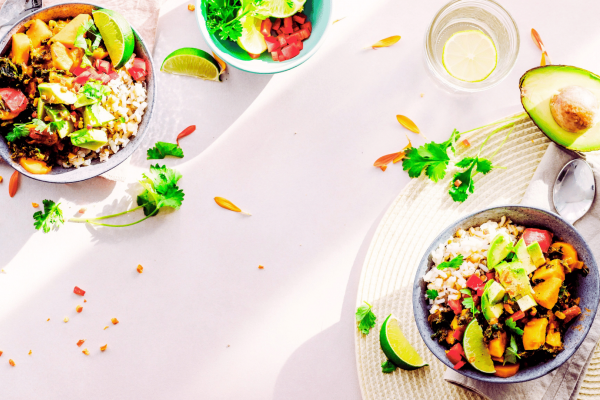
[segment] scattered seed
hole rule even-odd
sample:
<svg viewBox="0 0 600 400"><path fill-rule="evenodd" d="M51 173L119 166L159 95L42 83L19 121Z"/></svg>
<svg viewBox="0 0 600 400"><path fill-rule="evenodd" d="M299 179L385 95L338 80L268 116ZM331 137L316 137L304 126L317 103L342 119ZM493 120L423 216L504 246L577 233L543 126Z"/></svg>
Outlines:
<svg viewBox="0 0 600 400"><path fill-rule="evenodd" d="M89 355L89 352L87 348L82 351L82 353L86 355Z"/></svg>
<svg viewBox="0 0 600 400"><path fill-rule="evenodd" d="M103 330L105 330L109 328L109 326L105 326Z"/></svg>
<svg viewBox="0 0 600 400"><path fill-rule="evenodd" d="M118 324L119 322L117 318L112 318L111 321L113 324L114 325Z"/></svg>
<svg viewBox="0 0 600 400"><path fill-rule="evenodd" d="M50 321L50 317L49 319L48 317L47 322Z"/></svg>
<svg viewBox="0 0 600 400"><path fill-rule="evenodd" d="M32 350L29 350L28 356L29 355L33 354L32 353Z"/></svg>
<svg viewBox="0 0 600 400"><path fill-rule="evenodd" d="M9 359L9 363L13 368L15 366L15 362L11 359Z"/></svg>
<svg viewBox="0 0 600 400"><path fill-rule="evenodd" d="M189 4L188 6L188 10L193 12L194 10L195 12L195 6L193 4Z"/></svg>
<svg viewBox="0 0 600 400"><path fill-rule="evenodd" d="M69 319L68 317L65 317L63 321L66 323L70 320Z"/></svg>
<svg viewBox="0 0 600 400"><path fill-rule="evenodd" d="M264 269L264 266L260 265L259 264L258 269Z"/></svg>
<svg viewBox="0 0 600 400"><path fill-rule="evenodd" d="M86 301L88 300L84 299L84 303L88 302Z"/></svg>
<svg viewBox="0 0 600 400"><path fill-rule="evenodd" d="M83 308L81 305L77 305L76 307L76 311L77 313L81 313Z"/></svg>
<svg viewBox="0 0 600 400"><path fill-rule="evenodd" d="M107 344L104 344L106 345L100 347L100 349L103 353L107 348Z"/></svg>
<svg viewBox="0 0 600 400"><path fill-rule="evenodd" d="M424 97L424 93L421 93L420 96L422 99Z"/></svg>
<svg viewBox="0 0 600 400"><path fill-rule="evenodd" d="M137 272L141 274L142 272L143 274L143 267L141 264L137 266Z"/></svg>

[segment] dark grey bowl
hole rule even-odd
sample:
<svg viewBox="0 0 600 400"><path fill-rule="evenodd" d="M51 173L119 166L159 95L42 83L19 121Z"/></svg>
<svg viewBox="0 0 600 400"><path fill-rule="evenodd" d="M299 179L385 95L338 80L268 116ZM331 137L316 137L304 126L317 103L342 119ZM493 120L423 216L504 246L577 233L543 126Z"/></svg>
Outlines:
<svg viewBox="0 0 600 400"><path fill-rule="evenodd" d="M499 220L504 214L517 224L524 226L549 230L566 242L572 244L578 252L579 259L587 265L590 271L587 277L579 277L576 295L581 297L580 306L583 312L582 316L575 320L565 334L564 343L565 349L555 358L550 361L519 370L517 374L508 378L502 378L477 371L467 364L457 372L470 378L491 383L517 383L531 380L544 376L559 367L573 355L585 338L593 322L599 302L599 277L597 265L590 248L584 239L573 226L559 216L548 211L541 209L516 205L509 205L490 208L463 217L442 231L431 244L422 259L418 267L413 288L413 307L415 320L420 333L426 345L437 358L449 367L454 367L446 356L444 347L436 341L431 338L433 331L427 321L429 305L425 298L426 285L422 278L432 265L431 252L460 228L466 229L473 226L477 226L489 220ZM574 326L582 326L574 330ZM587 313L586 309L593 310Z"/></svg>
<svg viewBox="0 0 600 400"><path fill-rule="evenodd" d="M9 150L5 140L0 134L0 157L12 167L24 175L40 181L54 183L71 183L90 179L111 170L123 162L134 152L141 142L149 126L153 111L155 100L156 86L155 71L150 52L134 28L134 33L136 41L134 51L137 56L145 60L148 67L148 74L146 78L147 90L147 107L143 116L136 135L125 148L121 148L117 153L109 157L108 161L102 163L97 159L93 160L91 165L77 169L54 166L51 173L45 175L31 174L25 170L11 159ZM72 17L78 14L91 12L102 7L89 3L78 2L76 3L65 3L43 8L36 12L25 17L17 22L0 41L0 54L4 55L9 52L12 44L12 34L25 31L24 24L31 19L40 19L46 22L53 19Z"/></svg>

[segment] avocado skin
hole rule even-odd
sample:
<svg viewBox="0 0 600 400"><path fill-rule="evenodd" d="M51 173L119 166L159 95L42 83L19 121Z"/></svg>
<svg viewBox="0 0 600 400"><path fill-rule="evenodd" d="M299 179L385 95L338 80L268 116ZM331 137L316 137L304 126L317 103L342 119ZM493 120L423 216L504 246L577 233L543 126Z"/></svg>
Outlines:
<svg viewBox="0 0 600 400"><path fill-rule="evenodd" d="M560 132L561 128L555 132L543 126L543 121L539 121L525 103L525 96L523 94L523 86L527 79L531 76L542 71L552 73L560 73L560 71L567 72L575 72L590 78L590 82L595 82L600 86L600 76L584 69L572 66L564 65L550 65L546 66L541 66L533 68L525 72L521 77L519 81L519 88L522 106L532 121L538 128L542 132L551 140L560 146L570 150L584 152L600 150L600 123L598 123L587 132L593 131L597 131L596 138L589 144L583 145L573 144L572 136L576 135L566 132L568 131ZM555 122L551 116L553 124Z"/></svg>

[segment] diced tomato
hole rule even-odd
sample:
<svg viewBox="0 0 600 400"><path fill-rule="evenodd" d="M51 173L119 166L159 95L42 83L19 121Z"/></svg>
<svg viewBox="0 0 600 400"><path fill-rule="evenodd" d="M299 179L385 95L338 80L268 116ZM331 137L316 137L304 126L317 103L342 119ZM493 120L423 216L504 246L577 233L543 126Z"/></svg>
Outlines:
<svg viewBox="0 0 600 400"><path fill-rule="evenodd" d="M281 28L283 32L289 34L293 33L292 18L290 17L286 17L283 21L283 27Z"/></svg>
<svg viewBox="0 0 600 400"><path fill-rule="evenodd" d="M479 296L479 297L483 296L484 291L484 287L479 287L477 290L477 296Z"/></svg>
<svg viewBox="0 0 600 400"><path fill-rule="evenodd" d="M525 315L523 311L520 310L512 314L510 318L514 321L516 321L525 317Z"/></svg>
<svg viewBox="0 0 600 400"><path fill-rule="evenodd" d="M299 24L304 24L307 18L307 16L302 13L296 13L296 14L292 16L292 19Z"/></svg>
<svg viewBox="0 0 600 400"><path fill-rule="evenodd" d="M89 78L90 80L101 81L101 74L96 71L96 70L92 68L89 70L90 74ZM84 75L83 73L82 76Z"/></svg>
<svg viewBox="0 0 600 400"><path fill-rule="evenodd" d="M128 71L134 80L139 80L143 79L146 75L145 71L139 68L133 68L133 67L128 70Z"/></svg>
<svg viewBox="0 0 600 400"><path fill-rule="evenodd" d="M91 79L92 69L90 68L81 73L74 81L74 83L78 84L83 85L90 79Z"/></svg>
<svg viewBox="0 0 600 400"><path fill-rule="evenodd" d="M457 316L458 315L461 313L462 309L462 305L459 300L450 300L449 299L448 304L454 312Z"/></svg>
<svg viewBox="0 0 600 400"><path fill-rule="evenodd" d="M261 22L261 27L260 32L266 37L271 35L272 23L270 19L268 18L267 18Z"/></svg>
<svg viewBox="0 0 600 400"><path fill-rule="evenodd" d="M289 36L286 40L288 44L293 44L301 40L299 38L296 34L291 34L293 35L289 35Z"/></svg>
<svg viewBox="0 0 600 400"><path fill-rule="evenodd" d="M456 370L457 370L464 366L466 363L465 361L461 361L457 363L456 363L453 368Z"/></svg>
<svg viewBox="0 0 600 400"><path fill-rule="evenodd" d="M297 26L295 26L294 25L293 30L294 33L299 31L301 29Z"/></svg>
<svg viewBox="0 0 600 400"><path fill-rule="evenodd" d="M276 30L277 34L279 35L283 35L284 33L281 28L280 26L280 28Z"/></svg>
<svg viewBox="0 0 600 400"><path fill-rule="evenodd" d="M111 81L118 78L119 77L117 72L115 71L113 71L108 74L110 75L108 75Z"/></svg>
<svg viewBox="0 0 600 400"><path fill-rule="evenodd" d="M463 335L466 328L462 327L460 328L459 328L453 332L453 337L457 340L459 341L462 340Z"/></svg>
<svg viewBox="0 0 600 400"><path fill-rule="evenodd" d="M563 323L567 323L580 314L581 314L581 308L577 306L573 306L564 311L565 318Z"/></svg>
<svg viewBox="0 0 600 400"><path fill-rule="evenodd" d="M286 60L285 56L282 51L281 48L277 50L279 62L282 62Z"/></svg>
<svg viewBox="0 0 600 400"><path fill-rule="evenodd" d="M472 275L467 281L466 283L467 287L468 287L474 290L478 290L481 287L485 286L483 281L476 275Z"/></svg>
<svg viewBox="0 0 600 400"><path fill-rule="evenodd" d="M307 29L307 30L310 34L312 31L312 24L311 22L307 22L302 24L301 25L301 29Z"/></svg>
<svg viewBox="0 0 600 400"><path fill-rule="evenodd" d="M145 72L147 69L146 63L143 59L139 58L134 58L134 59L132 67L135 68L139 68L144 70Z"/></svg>
<svg viewBox="0 0 600 400"><path fill-rule="evenodd" d="M81 296L84 296L86 292L78 287L76 285L74 288L74 293Z"/></svg>
<svg viewBox="0 0 600 400"><path fill-rule="evenodd" d="M524 241L527 246L534 242L538 242L541 248L542 252L547 253L548 249L552 242L553 234L547 230L543 230L531 228L527 228L523 233L523 237Z"/></svg>
<svg viewBox="0 0 600 400"><path fill-rule="evenodd" d="M28 101L26 96L19 90L11 88L2 88L0 91L0 96L8 108L10 109L11 113L19 113L23 111L27 107Z"/></svg>
<svg viewBox="0 0 600 400"><path fill-rule="evenodd" d="M105 60L99 59L100 60L96 60L96 63L95 68L101 73L108 74L112 71L112 66L110 62Z"/></svg>
<svg viewBox="0 0 600 400"><path fill-rule="evenodd" d="M297 32L300 32L303 38L303 40L305 40L309 38L312 32L305 28L304 28Z"/></svg>
<svg viewBox="0 0 600 400"><path fill-rule="evenodd" d="M282 49L283 54L285 55L287 59L290 59L298 55L300 51L299 50L295 45L288 45Z"/></svg>
<svg viewBox="0 0 600 400"><path fill-rule="evenodd" d="M248 54L252 59L256 59L260 57L260 54L258 54L248 53Z"/></svg>
<svg viewBox="0 0 600 400"><path fill-rule="evenodd" d="M89 70L91 67L82 68L80 67L75 67L71 69L71 71L74 75L79 76L84 72Z"/></svg>
<svg viewBox="0 0 600 400"><path fill-rule="evenodd" d="M272 25L271 29L276 31L280 29L281 23L281 19L277 18L276 18L272 24Z"/></svg>
<svg viewBox="0 0 600 400"><path fill-rule="evenodd" d="M461 358L464 354L464 352L461 344L460 343L456 343L446 354L448 358L452 363L452 364L456 364L460 362Z"/></svg>
<svg viewBox="0 0 600 400"><path fill-rule="evenodd" d="M277 51L273 51L272 53L271 51L271 54L273 61L277 61L277 62L279 61L279 57Z"/></svg>
<svg viewBox="0 0 600 400"><path fill-rule="evenodd" d="M277 37L277 38L279 41L281 47L286 46L287 44L287 39L288 35L284 34L282 34Z"/></svg>
<svg viewBox="0 0 600 400"><path fill-rule="evenodd" d="M486 276L488 280L495 280L495 273L493 272L489 272L485 274L487 275Z"/></svg>
<svg viewBox="0 0 600 400"><path fill-rule="evenodd" d="M303 42L301 41L299 41L293 44L298 48L299 51L303 50Z"/></svg>
<svg viewBox="0 0 600 400"><path fill-rule="evenodd" d="M277 49L281 48L281 45L278 39L274 37L268 36L269 37L265 37L265 39L267 46L267 51L271 53L276 51Z"/></svg>

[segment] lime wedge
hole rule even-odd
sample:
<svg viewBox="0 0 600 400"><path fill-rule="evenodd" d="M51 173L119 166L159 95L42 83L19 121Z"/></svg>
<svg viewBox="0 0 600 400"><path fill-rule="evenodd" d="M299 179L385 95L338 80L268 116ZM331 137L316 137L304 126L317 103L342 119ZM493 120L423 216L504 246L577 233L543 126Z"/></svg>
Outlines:
<svg viewBox="0 0 600 400"><path fill-rule="evenodd" d="M494 43L489 36L478 30L467 30L458 32L452 35L446 42L443 49L442 61L445 69L451 75L457 79L469 82L478 82L487 78L494 70L497 64L497 52Z"/></svg>
<svg viewBox="0 0 600 400"><path fill-rule="evenodd" d="M101 35L115 69L123 67L133 54L135 43L134 35L130 25L122 15L114 11L107 9L93 11L94 22L100 32Z"/></svg>
<svg viewBox="0 0 600 400"><path fill-rule="evenodd" d="M380 344L384 353L391 362L400 368L407 370L412 370L420 368L427 365L408 341L400 329L397 319L391 313L384 322L380 331Z"/></svg>
<svg viewBox="0 0 600 400"><path fill-rule="evenodd" d="M487 347L484 342L482 329L475 318L467 327L464 334L463 347L468 362L476 369L485 373L496 373L495 368Z"/></svg>
<svg viewBox="0 0 600 400"><path fill-rule="evenodd" d="M262 54L267 48L266 42L261 32L260 32L262 20L248 15L248 16L242 18L241 21L243 29L242 34L238 39L237 42L240 47L246 51L253 54Z"/></svg>
<svg viewBox="0 0 600 400"><path fill-rule="evenodd" d="M166 57L161 66L161 71L172 74L194 77L214 81L219 81L219 67L217 61L209 54L202 50L194 48L183 48L173 52Z"/></svg>
<svg viewBox="0 0 600 400"><path fill-rule="evenodd" d="M302 10L306 0L264 0L260 6L259 11L261 15L268 15L275 18L283 18L291 16Z"/></svg>

